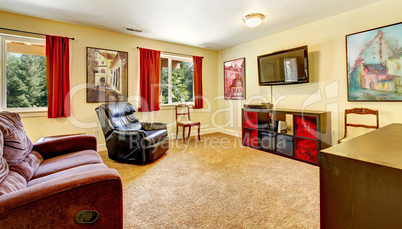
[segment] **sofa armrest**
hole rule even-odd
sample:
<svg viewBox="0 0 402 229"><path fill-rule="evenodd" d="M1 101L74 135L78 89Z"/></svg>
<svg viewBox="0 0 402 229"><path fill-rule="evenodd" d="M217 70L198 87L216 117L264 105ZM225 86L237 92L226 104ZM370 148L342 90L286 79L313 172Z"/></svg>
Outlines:
<svg viewBox="0 0 402 229"><path fill-rule="evenodd" d="M142 128L147 131L152 130L156 130L167 129L167 123L165 122L156 122L152 123L146 122L141 122Z"/></svg>
<svg viewBox="0 0 402 229"><path fill-rule="evenodd" d="M33 149L40 153L44 159L46 159L73 152L85 150L92 150L97 151L97 140L95 136L91 135L76 135L74 136L69 136L56 139L44 142L36 143L34 144Z"/></svg>
<svg viewBox="0 0 402 229"><path fill-rule="evenodd" d="M51 225L62 225L66 228L74 228L78 226L74 219L77 213L83 210L94 210L99 213L99 217L94 223L86 226L97 228L123 228L123 207L122 185L121 178L115 169L104 169L70 176L46 182L1 196L0 197L0 228L6 228L11 225L15 228L27 228L31 227L40 228L47 228Z"/></svg>

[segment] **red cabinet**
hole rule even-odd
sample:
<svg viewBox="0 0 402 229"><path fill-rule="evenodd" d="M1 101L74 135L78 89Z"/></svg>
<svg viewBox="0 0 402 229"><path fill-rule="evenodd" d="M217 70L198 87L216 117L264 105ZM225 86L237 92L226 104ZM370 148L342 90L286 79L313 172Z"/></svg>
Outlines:
<svg viewBox="0 0 402 229"><path fill-rule="evenodd" d="M285 110L269 109L243 109L242 112L243 128L242 126L243 145L248 146L269 152L288 157L313 164L318 165L319 154L320 150L331 146L331 129L330 112L314 111ZM286 123L289 129L285 132L278 130L278 123Z"/></svg>
<svg viewBox="0 0 402 229"><path fill-rule="evenodd" d="M245 111L243 111L243 123L244 127L248 128L252 128L257 129L257 112Z"/></svg>

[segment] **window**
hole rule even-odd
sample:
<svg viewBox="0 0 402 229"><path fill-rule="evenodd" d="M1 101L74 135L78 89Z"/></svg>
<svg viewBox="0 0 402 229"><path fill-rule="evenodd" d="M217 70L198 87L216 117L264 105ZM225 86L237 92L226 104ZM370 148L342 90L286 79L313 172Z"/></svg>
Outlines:
<svg viewBox="0 0 402 229"><path fill-rule="evenodd" d="M161 57L161 81L162 87L161 94L161 104L193 103L193 65L192 58L186 58L166 55L162 54Z"/></svg>
<svg viewBox="0 0 402 229"><path fill-rule="evenodd" d="M45 41L44 39L40 39L0 34L0 50L1 54L0 58L1 66L0 78L1 88L0 101L1 109L7 109L11 110L16 109L21 110L41 110L47 107L46 68L46 56Z"/></svg>

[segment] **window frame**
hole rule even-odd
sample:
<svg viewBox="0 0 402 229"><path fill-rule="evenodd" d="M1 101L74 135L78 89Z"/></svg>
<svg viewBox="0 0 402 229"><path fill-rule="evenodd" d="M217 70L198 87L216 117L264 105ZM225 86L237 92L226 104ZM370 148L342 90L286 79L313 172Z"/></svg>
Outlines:
<svg viewBox="0 0 402 229"><path fill-rule="evenodd" d="M11 40L15 41L31 43L40 44L46 45L46 40L42 38L31 37L0 33L0 56L1 54L0 61L0 88L2 89L0 93L0 111L8 111L20 113L31 112L48 112L48 107L22 108L7 108L7 85L6 80L7 82L6 75L6 40Z"/></svg>
<svg viewBox="0 0 402 229"><path fill-rule="evenodd" d="M162 67L161 70L161 78L160 89L161 87L160 94L160 99L159 103L161 107L165 107L174 106L181 104L191 105L190 106L194 105L194 66L193 69L193 86L192 84L193 90L193 97L192 102L172 102L172 60L189 62L193 63L193 59L189 57L185 57L174 55L163 53L162 52L159 59L166 58L168 59L168 103L163 105L162 100L162 85L163 87L162 80Z"/></svg>

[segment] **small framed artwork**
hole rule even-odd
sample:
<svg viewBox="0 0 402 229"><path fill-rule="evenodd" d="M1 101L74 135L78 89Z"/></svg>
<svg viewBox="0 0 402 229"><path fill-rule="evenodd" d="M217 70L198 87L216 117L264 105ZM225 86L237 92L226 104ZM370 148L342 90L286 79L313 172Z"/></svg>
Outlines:
<svg viewBox="0 0 402 229"><path fill-rule="evenodd" d="M128 53L119 51L104 49L89 47L87 47L87 103L114 102L118 102L127 101L128 97Z"/></svg>
<svg viewBox="0 0 402 229"><path fill-rule="evenodd" d="M348 101L402 101L402 42L402 22L373 29L347 35L346 36L347 70Z"/></svg>
<svg viewBox="0 0 402 229"><path fill-rule="evenodd" d="M224 99L244 99L246 98L245 87L245 58L240 58L233 60L224 62Z"/></svg>

